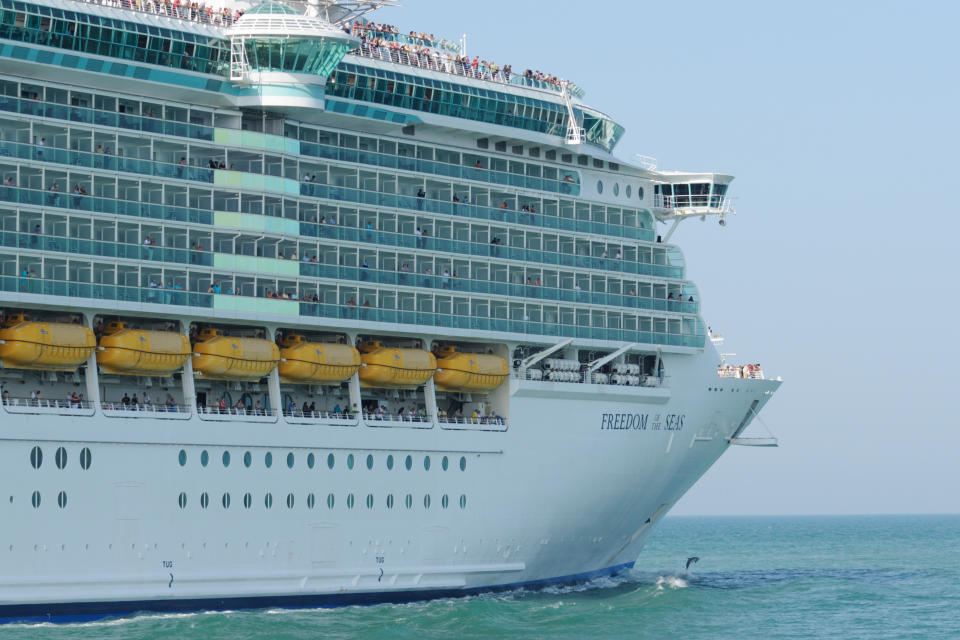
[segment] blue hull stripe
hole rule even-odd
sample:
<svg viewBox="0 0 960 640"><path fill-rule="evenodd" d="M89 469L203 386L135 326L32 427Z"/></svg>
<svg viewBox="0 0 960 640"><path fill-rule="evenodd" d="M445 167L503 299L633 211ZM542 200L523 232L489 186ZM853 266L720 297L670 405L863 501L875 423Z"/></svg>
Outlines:
<svg viewBox="0 0 960 640"><path fill-rule="evenodd" d="M605 576L611 576L632 568L635 563L631 562L585 573L487 587L390 592L370 592L222 598L164 599L125 601L50 603L0 605L0 623L23 622L53 622L60 623L83 622L138 612L182 612L274 608L329 608L347 606L385 604L398 604L444 598L452 598L522 588L541 588L549 585L578 583Z"/></svg>

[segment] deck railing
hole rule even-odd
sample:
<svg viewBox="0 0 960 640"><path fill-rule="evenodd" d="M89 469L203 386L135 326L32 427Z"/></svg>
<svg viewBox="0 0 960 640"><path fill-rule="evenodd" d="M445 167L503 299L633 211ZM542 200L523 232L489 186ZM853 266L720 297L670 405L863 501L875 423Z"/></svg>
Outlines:
<svg viewBox="0 0 960 640"><path fill-rule="evenodd" d="M421 51L406 51L397 46L378 45L365 40L360 47L351 51L353 55L464 77L502 84L528 87L562 93L563 84L525 76L521 74L506 72L501 68L493 69L486 65L473 66L469 63L461 61L455 54L424 46ZM583 90L574 84L566 82L567 90L573 95L580 98L584 96Z"/></svg>
<svg viewBox="0 0 960 640"><path fill-rule="evenodd" d="M181 2L178 0L174 2L156 0L76 0L83 3L146 13L220 27L230 27L242 13L227 8L217 9L202 3L195 7L185 0Z"/></svg>

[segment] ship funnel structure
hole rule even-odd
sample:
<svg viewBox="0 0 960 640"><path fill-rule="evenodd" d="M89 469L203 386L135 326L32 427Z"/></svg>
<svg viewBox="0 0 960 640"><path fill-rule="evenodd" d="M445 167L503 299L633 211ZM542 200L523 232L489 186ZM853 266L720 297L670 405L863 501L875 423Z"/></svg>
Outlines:
<svg viewBox="0 0 960 640"><path fill-rule="evenodd" d="M305 15L283 2L269 1L257 5L245 12L229 31L231 46L230 80L240 85L239 106L324 108L324 87L330 74L348 52L359 45L359 39L346 33L318 15Z"/></svg>

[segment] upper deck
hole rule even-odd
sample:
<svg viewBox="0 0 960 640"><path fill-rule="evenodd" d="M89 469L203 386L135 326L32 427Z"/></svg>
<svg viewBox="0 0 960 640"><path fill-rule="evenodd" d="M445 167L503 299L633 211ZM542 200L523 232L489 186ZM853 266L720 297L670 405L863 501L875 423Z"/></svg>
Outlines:
<svg viewBox="0 0 960 640"><path fill-rule="evenodd" d="M216 12L151 2L111 6L72 0L50 0L35 3L0 1L0 39L12 40L28 46L10 48L5 55L22 60L54 65L68 72L79 70L125 76L132 80L164 83L193 103L215 99L225 106L257 106L289 110L297 105L315 110L329 108L324 99L324 87L332 64L319 65L316 75L306 69L313 56L282 53L282 48L292 46L286 36L236 34L243 14L237 10ZM508 64L501 68L475 60L463 61L438 46L403 50L397 41L397 49L366 43L359 46L323 45L332 63L352 49L351 63L340 67L349 73L335 76L329 94L361 103L387 105L426 121L456 118L462 127L499 130L523 137L536 134L561 143L569 126L569 113L559 92L559 78L538 72L512 73ZM598 111L577 103L573 111L586 133L586 144L610 152L624 130ZM260 88L235 83L251 74ZM50 55L57 50L80 52L87 56ZM280 65L271 64L270 52L276 49ZM266 77L263 71L300 75ZM581 90L566 82L567 91L576 95ZM161 70L170 69L188 73L170 74ZM354 37L338 30L345 39ZM232 42L239 45L231 55Z"/></svg>
<svg viewBox="0 0 960 640"><path fill-rule="evenodd" d="M177 308L177 313L239 319L263 316L413 332L424 329L487 337L524 335L539 341L565 335L601 343L628 342L697 348L705 343L698 291L686 278L679 248L655 241L654 219L667 217L656 197L665 183L684 185L690 178L628 168L579 148L515 138L481 137L400 114L436 111L430 100L446 100L459 85L474 92L486 85L503 87L505 93L485 94L487 101L509 95L525 106L510 126L536 121L537 104L523 94L551 94L465 73L446 95L425 86L446 72L379 60L363 67L351 56L332 73L324 109L279 114L222 100L246 89L223 79L225 43L209 37L191 50L176 38L227 30L227 18L158 15L152 5L123 9L60 0L57 7L18 3L0 36L0 203L0 270L8 304L67 304L70 296L99 301L118 310ZM218 70L221 80L207 80L190 105L171 97L165 85L151 82L156 68L186 64ZM424 90L392 91L407 101L384 114L359 105L374 102L401 69ZM491 118L472 98L458 103L459 117ZM71 64L83 65L83 87L70 83L64 74ZM147 45L128 52L127 30L134 28ZM369 73L378 80L365 87L342 77ZM50 52L58 47L97 52L85 57ZM149 24L186 25L175 37ZM82 18L59 4L96 9ZM203 45L208 57L185 55ZM712 178L717 203L726 198ZM105 15L143 18L134 23Z"/></svg>

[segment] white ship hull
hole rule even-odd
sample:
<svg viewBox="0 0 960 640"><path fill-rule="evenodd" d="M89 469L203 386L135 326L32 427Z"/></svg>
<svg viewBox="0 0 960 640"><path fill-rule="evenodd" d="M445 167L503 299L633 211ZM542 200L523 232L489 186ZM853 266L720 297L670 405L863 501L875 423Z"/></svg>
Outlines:
<svg viewBox="0 0 960 640"><path fill-rule="evenodd" d="M729 446L728 440L766 403L779 382L716 377L717 355L709 348L698 356L663 356L671 375L669 388L632 388L510 380L510 425L452 429L430 424L425 429L358 421L352 426L225 421L99 415L67 417L24 407L4 407L0 464L5 495L0 548L5 557L0 584L0 617L101 615L142 609L167 610L253 606L305 606L407 600L468 593L514 585L583 579L631 567L658 521ZM42 450L43 462L33 469L33 448ZM79 464L83 448L90 450L88 469ZM68 455L63 469L58 468L58 447Z"/></svg>

